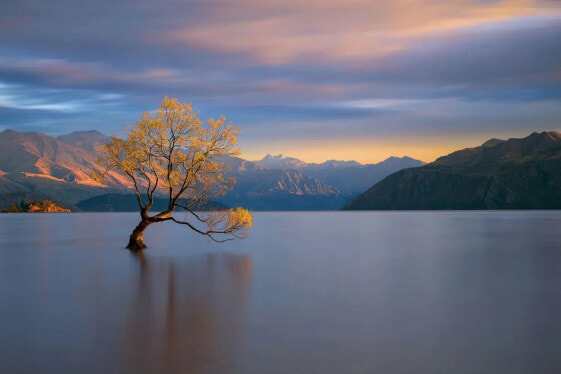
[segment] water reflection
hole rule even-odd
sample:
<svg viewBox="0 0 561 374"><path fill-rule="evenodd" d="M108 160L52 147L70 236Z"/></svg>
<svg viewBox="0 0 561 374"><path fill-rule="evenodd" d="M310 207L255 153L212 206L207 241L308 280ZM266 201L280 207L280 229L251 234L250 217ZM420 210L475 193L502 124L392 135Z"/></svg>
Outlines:
<svg viewBox="0 0 561 374"><path fill-rule="evenodd" d="M244 345L244 337L246 312L249 295L252 269L252 260L250 256L226 254L211 254L183 261L177 259L151 258L141 255L131 255L138 268L138 282L126 319L124 360L122 369L135 372L173 372L206 373L228 372L236 366L236 359L241 356Z"/></svg>
<svg viewBox="0 0 561 374"><path fill-rule="evenodd" d="M561 300L561 212L533 212L257 213L250 239L219 247L175 225L157 225L147 233L153 246L141 257L133 257L122 248L122 238L137 221L137 214L0 215L0 373L241 373L245 374L324 373L561 373ZM208 254L217 250L233 253L247 253L252 255Z"/></svg>

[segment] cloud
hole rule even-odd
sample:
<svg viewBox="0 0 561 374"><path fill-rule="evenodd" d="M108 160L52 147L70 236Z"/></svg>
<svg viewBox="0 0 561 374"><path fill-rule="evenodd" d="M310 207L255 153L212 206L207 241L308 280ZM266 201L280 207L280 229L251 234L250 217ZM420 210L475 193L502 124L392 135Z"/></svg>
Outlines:
<svg viewBox="0 0 561 374"><path fill-rule="evenodd" d="M94 128L108 133L112 133L121 126L134 121L136 115L126 114L131 112L131 106L123 95L92 90L47 88L33 85L8 83L0 81L0 131L9 128L13 128L24 131L41 131L49 134L58 135L78 129L90 129ZM140 113L138 106L133 112Z"/></svg>
<svg viewBox="0 0 561 374"><path fill-rule="evenodd" d="M475 2L471 1L427 1L419 0L397 1L356 0L341 2L329 2L313 0L299 1L241 1L225 2L223 6L211 6L204 22L198 22L197 18L171 30L163 30L160 37L156 39L158 43L182 44L187 48L198 48L226 54L244 54L264 64L283 64L303 61L312 62L343 61L356 58L372 58L389 55L409 48L420 40L435 34L449 35L464 29L485 26L492 27L496 24L522 16L548 15L560 11L547 2L528 1Z"/></svg>
<svg viewBox="0 0 561 374"><path fill-rule="evenodd" d="M89 107L98 109L102 105L106 106L110 105L114 105L119 102L122 96L117 94L98 94L84 91L74 90L44 89L35 87L13 84L7 84L0 81L0 107L24 110L37 110L70 113L87 112Z"/></svg>
<svg viewBox="0 0 561 374"><path fill-rule="evenodd" d="M327 2L316 0L195 0L135 1L103 0L87 3L24 0L0 3L0 75L2 79L0 117L2 124L49 132L96 127L110 133L135 120L141 112L154 109L165 95L192 102L205 118L224 114L242 128L240 138L255 150L259 142L273 146L275 142L306 144L320 138L327 150L334 145L328 139L364 140L374 143L377 137L394 141L405 134L456 137L476 133L497 136L551 126L558 121L561 104L561 3L557 1L516 0L395 0L355 0Z"/></svg>
<svg viewBox="0 0 561 374"><path fill-rule="evenodd" d="M0 71L6 74L31 76L49 83L64 86L78 86L85 85L90 86L103 85L108 83L115 84L139 84L154 85L184 83L188 82L189 78L184 76L179 72L173 69L155 68L138 71L120 71L98 62L77 62L60 59L53 59L38 57L17 58L7 57L0 57Z"/></svg>

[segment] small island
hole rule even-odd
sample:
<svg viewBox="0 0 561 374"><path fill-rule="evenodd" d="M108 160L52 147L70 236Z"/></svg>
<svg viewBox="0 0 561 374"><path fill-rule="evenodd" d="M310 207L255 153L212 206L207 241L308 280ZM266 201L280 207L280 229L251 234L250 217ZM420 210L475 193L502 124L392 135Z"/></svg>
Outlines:
<svg viewBox="0 0 561 374"><path fill-rule="evenodd" d="M21 201L19 205L14 203L10 208L2 210L3 213L68 213L72 211L70 209L66 209L55 203L49 200L35 200L29 203Z"/></svg>

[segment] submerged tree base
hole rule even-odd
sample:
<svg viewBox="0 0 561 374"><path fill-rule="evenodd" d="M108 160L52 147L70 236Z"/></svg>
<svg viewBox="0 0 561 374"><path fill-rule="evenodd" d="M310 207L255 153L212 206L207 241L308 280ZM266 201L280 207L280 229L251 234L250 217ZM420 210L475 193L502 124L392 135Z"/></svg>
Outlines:
<svg viewBox="0 0 561 374"><path fill-rule="evenodd" d="M135 252L140 251L148 247L141 241L136 240L131 234L131 236L128 245L125 247L128 249Z"/></svg>
<svg viewBox="0 0 561 374"><path fill-rule="evenodd" d="M128 246L127 244L126 248L132 251L138 251L142 250L146 248L146 246L143 241L143 234L145 229L152 223L149 219L143 218L136 228L133 231L130 236Z"/></svg>

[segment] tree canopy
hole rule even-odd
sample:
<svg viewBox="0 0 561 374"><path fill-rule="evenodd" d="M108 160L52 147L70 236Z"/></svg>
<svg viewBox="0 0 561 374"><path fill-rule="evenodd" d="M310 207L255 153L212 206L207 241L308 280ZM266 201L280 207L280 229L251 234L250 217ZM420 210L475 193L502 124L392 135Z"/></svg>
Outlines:
<svg viewBox="0 0 561 374"><path fill-rule="evenodd" d="M142 220L131 236L128 248L133 249L145 248L142 238L143 231L149 224L168 220L184 225L197 232L219 242L245 236L248 228L252 226L252 217L250 212L240 207L221 211L197 212L197 208L211 199L222 196L235 185L235 178L224 175L229 171L229 166L223 161L224 157L239 155L240 151L236 147L239 128L232 127L222 115L217 119L209 119L204 122L198 118L199 113L195 111L189 103L181 103L176 99L166 97L154 114L146 111L134 125L125 127L123 137L113 137L112 141L104 147L99 161L104 167L105 173L95 174L94 178L101 180L107 171L114 170L124 173L132 182L137 198ZM149 212L153 204L155 194L169 197L169 204L166 210L150 216ZM182 220L174 216L173 211L179 208L187 213Z"/></svg>

